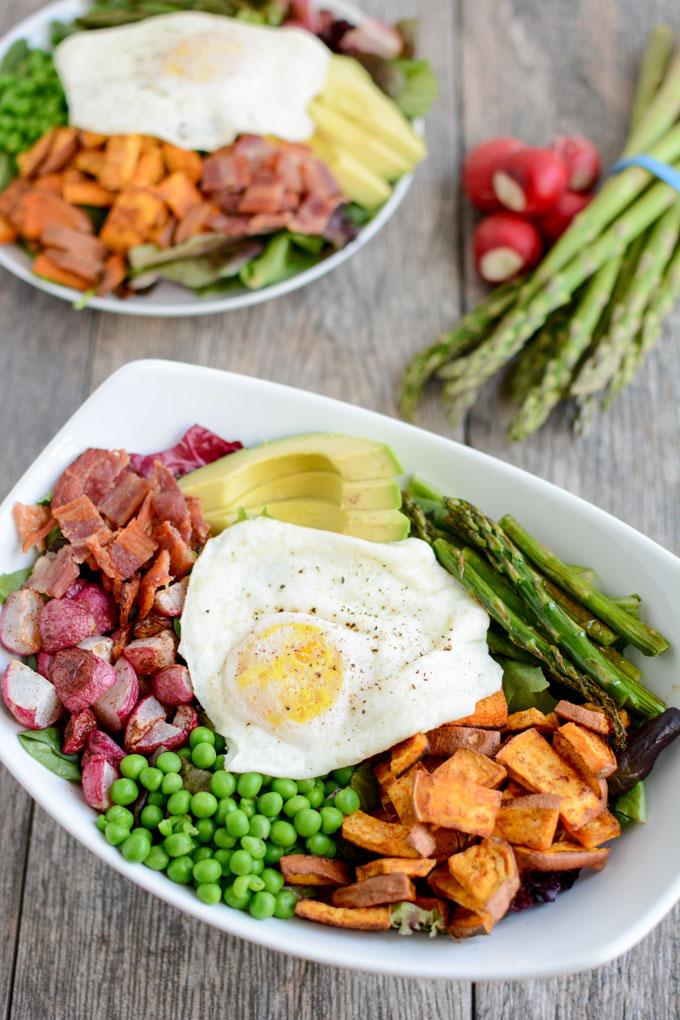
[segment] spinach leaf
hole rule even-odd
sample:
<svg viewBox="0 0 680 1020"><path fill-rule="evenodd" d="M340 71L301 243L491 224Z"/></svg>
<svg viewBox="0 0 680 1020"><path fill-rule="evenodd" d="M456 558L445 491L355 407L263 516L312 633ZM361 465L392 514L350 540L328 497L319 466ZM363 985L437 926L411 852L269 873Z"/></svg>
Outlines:
<svg viewBox="0 0 680 1020"><path fill-rule="evenodd" d="M61 750L61 734L58 728L50 727L42 730L30 730L22 731L19 735L19 740L23 747L33 758L50 771L64 779L75 782L80 781L81 773L78 762L78 756L63 754Z"/></svg>
<svg viewBox="0 0 680 1020"><path fill-rule="evenodd" d="M378 784L370 765L361 765L355 770L350 781L350 786L359 798L361 811L370 812L378 809L381 805Z"/></svg>
<svg viewBox="0 0 680 1020"><path fill-rule="evenodd" d="M4 602L10 594L20 589L32 572L33 567L28 567L13 572L0 575L0 604Z"/></svg>
<svg viewBox="0 0 680 1020"><path fill-rule="evenodd" d="M503 689L508 702L508 708L510 712L522 711L534 707L546 713L553 710L557 702L548 691L549 685L540 667L534 666L508 659L500 659L503 670Z"/></svg>

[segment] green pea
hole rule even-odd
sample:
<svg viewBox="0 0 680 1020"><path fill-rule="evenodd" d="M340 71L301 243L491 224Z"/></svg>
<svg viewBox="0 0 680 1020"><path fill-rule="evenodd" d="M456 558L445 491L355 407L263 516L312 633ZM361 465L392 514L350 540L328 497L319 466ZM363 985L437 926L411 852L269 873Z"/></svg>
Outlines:
<svg viewBox="0 0 680 1020"><path fill-rule="evenodd" d="M272 790L263 794L258 798L257 805L259 813L269 818L276 818L280 813L283 806L283 797L276 791Z"/></svg>
<svg viewBox="0 0 680 1020"><path fill-rule="evenodd" d="M225 822L225 828L230 835L240 838L246 835L249 830L249 820L247 815L242 810L238 809L227 815Z"/></svg>
<svg viewBox="0 0 680 1020"><path fill-rule="evenodd" d="M192 878L193 868L193 862L190 856L182 856L171 860L167 867L166 875L174 882L183 885L189 884Z"/></svg>
<svg viewBox="0 0 680 1020"><path fill-rule="evenodd" d="M143 755L135 754L126 755L121 761L119 767L122 776L129 779L137 779L143 769L148 766L148 761Z"/></svg>
<svg viewBox="0 0 680 1020"><path fill-rule="evenodd" d="M197 832L196 839L203 844L207 844L212 842L217 827L215 821L211 818L202 818L197 821L196 826Z"/></svg>
<svg viewBox="0 0 680 1020"><path fill-rule="evenodd" d="M112 783L110 791L110 798L114 804L125 806L132 803L137 799L139 792L137 785L132 779L126 778L119 778Z"/></svg>
<svg viewBox="0 0 680 1020"><path fill-rule="evenodd" d="M222 891L220 885L216 883L199 884L196 888L196 895L202 902L208 905L213 905L219 903L222 897Z"/></svg>
<svg viewBox="0 0 680 1020"><path fill-rule="evenodd" d="M202 726L198 726L191 731L189 738L189 744L192 749L202 743L208 744L214 747L215 743L215 732L206 727Z"/></svg>
<svg viewBox="0 0 680 1020"><path fill-rule="evenodd" d="M181 832L177 832L171 834L164 839L163 846L170 857L177 858L188 855L194 847L193 841L188 834Z"/></svg>
<svg viewBox="0 0 680 1020"><path fill-rule="evenodd" d="M272 780L271 789L282 797L284 802L297 794L297 784L294 780L282 778L277 778Z"/></svg>
<svg viewBox="0 0 680 1020"><path fill-rule="evenodd" d="M328 835L318 832L306 840L306 848L308 852L315 855L328 857L331 858L336 856L336 845L334 840Z"/></svg>
<svg viewBox="0 0 680 1020"><path fill-rule="evenodd" d="M359 810L360 802L358 795L355 791L348 787L347 788L339 790L335 797L335 801L334 806L345 815L349 815Z"/></svg>
<svg viewBox="0 0 680 1020"><path fill-rule="evenodd" d="M216 753L213 745L204 741L194 746L191 755L191 761L197 768L209 769L214 765L216 758Z"/></svg>
<svg viewBox="0 0 680 1020"><path fill-rule="evenodd" d="M233 851L229 849L219 849L213 854L214 859L220 863L222 874L223 876L227 876L231 874L229 863Z"/></svg>
<svg viewBox="0 0 680 1020"><path fill-rule="evenodd" d="M140 821L143 827L152 830L156 828L164 816L164 812L160 806L147 804L142 810L140 814Z"/></svg>
<svg viewBox="0 0 680 1020"><path fill-rule="evenodd" d="M245 850L255 859L259 859L263 858L266 851L266 844L264 840L251 835L245 835L241 840L241 847Z"/></svg>
<svg viewBox="0 0 680 1020"><path fill-rule="evenodd" d="M261 874L265 867L263 858L253 858L252 874L258 876Z"/></svg>
<svg viewBox="0 0 680 1020"><path fill-rule="evenodd" d="M318 783L306 794L310 807L315 809L320 807L322 804L325 796L323 783Z"/></svg>
<svg viewBox="0 0 680 1020"><path fill-rule="evenodd" d="M265 840L268 838L271 830L271 823L268 817L261 814L254 814L249 821L249 835Z"/></svg>
<svg viewBox="0 0 680 1020"><path fill-rule="evenodd" d="M286 852L286 848L277 846L270 842L267 845L266 852L263 859L264 864L268 866L279 864L280 859Z"/></svg>
<svg viewBox="0 0 680 1020"><path fill-rule="evenodd" d="M234 909L245 910L249 904L252 894L248 888L242 895L236 895L233 885L225 888L223 895L225 904Z"/></svg>
<svg viewBox="0 0 680 1020"><path fill-rule="evenodd" d="M317 833L321 827L322 822L320 813L312 808L306 808L297 812L293 818L293 824L298 834L304 838L310 837Z"/></svg>
<svg viewBox="0 0 680 1020"><path fill-rule="evenodd" d="M252 884L253 876L249 875L240 875L235 878L233 885L234 894L238 897L242 897L247 893L254 891L252 888Z"/></svg>
<svg viewBox="0 0 680 1020"><path fill-rule="evenodd" d="M193 878L196 883L201 884L218 882L222 875L222 871L220 863L213 859L204 859L195 863L193 869Z"/></svg>
<svg viewBox="0 0 680 1020"><path fill-rule="evenodd" d="M107 822L105 814L99 814L95 822L96 826L101 833L106 829Z"/></svg>
<svg viewBox="0 0 680 1020"><path fill-rule="evenodd" d="M212 769L216 772L224 771L226 758L225 754L218 752Z"/></svg>
<svg viewBox="0 0 680 1020"><path fill-rule="evenodd" d="M180 748L177 753L179 757L183 760L190 760L191 758L192 750L190 746L185 746Z"/></svg>
<svg viewBox="0 0 680 1020"><path fill-rule="evenodd" d="M214 745L218 756L224 753L226 745L224 737L218 733L214 734L215 743Z"/></svg>
<svg viewBox="0 0 680 1020"><path fill-rule="evenodd" d="M266 867L263 871L261 876L264 884L264 888L269 892L275 894L281 890L284 884L284 879L282 873L272 868Z"/></svg>
<svg viewBox="0 0 680 1020"><path fill-rule="evenodd" d="M315 786L315 779L305 779L303 780L297 780L297 792L306 796Z"/></svg>
<svg viewBox="0 0 680 1020"><path fill-rule="evenodd" d="M236 875L243 875L252 873L253 863L253 858L248 852L242 849L239 849L234 851L230 860L230 867L232 872Z"/></svg>
<svg viewBox="0 0 680 1020"><path fill-rule="evenodd" d="M218 803L216 798L213 794L206 791L201 791L194 794L191 798L191 813L197 818L208 818L215 814L218 807Z"/></svg>
<svg viewBox="0 0 680 1020"><path fill-rule="evenodd" d="M281 919L286 919L294 916L296 904L298 899L297 895L291 890L283 888L277 893L275 898L276 900L274 916Z"/></svg>
<svg viewBox="0 0 680 1020"><path fill-rule="evenodd" d="M146 767L139 773L139 781L144 788L152 792L159 789L164 778L161 770L153 767Z"/></svg>
<svg viewBox="0 0 680 1020"><path fill-rule="evenodd" d="M283 808L284 813L291 819L300 811L310 808L309 800L305 797L297 793L296 795L287 800Z"/></svg>
<svg viewBox="0 0 680 1020"><path fill-rule="evenodd" d="M276 908L276 900L273 894L265 890L262 890L254 895L248 906L248 911L252 917L259 920L263 920L273 916Z"/></svg>
<svg viewBox="0 0 680 1020"><path fill-rule="evenodd" d="M172 815L178 815L187 814L189 810L191 802L191 796L187 790L180 790L170 796L167 802L167 811Z"/></svg>
<svg viewBox="0 0 680 1020"><path fill-rule="evenodd" d="M270 835L271 842L280 847L290 847L295 843L297 836L294 826L288 822L278 819L272 825Z"/></svg>
<svg viewBox="0 0 680 1020"><path fill-rule="evenodd" d="M321 818L321 831L323 834L330 835L339 829L342 825L344 816L340 810L333 806L326 806L321 808L319 813Z"/></svg>
<svg viewBox="0 0 680 1020"><path fill-rule="evenodd" d="M231 849L237 844L237 837L229 834L226 828L220 827L215 830L213 839L216 846L221 849Z"/></svg>
<svg viewBox="0 0 680 1020"><path fill-rule="evenodd" d="M160 769L164 774L170 774L179 773L181 766L181 759L179 755L172 751L163 751L158 757L156 761L156 767Z"/></svg>
<svg viewBox="0 0 680 1020"><path fill-rule="evenodd" d="M144 865L155 871L164 871L168 866L170 862L170 858L161 845L156 845L151 847L149 854L144 861Z"/></svg>
<svg viewBox="0 0 680 1020"><path fill-rule="evenodd" d="M151 847L151 841L149 833L144 829L134 829L121 846L121 853L126 860L131 863L142 863L150 853Z"/></svg>
<svg viewBox="0 0 680 1020"><path fill-rule="evenodd" d="M324 782L324 790L326 797L334 793L339 789L340 789L340 785L336 781L331 779Z"/></svg>
<svg viewBox="0 0 680 1020"><path fill-rule="evenodd" d="M120 805L112 805L106 812L105 817L107 822L116 822L126 826L129 830L134 823L134 814L126 808Z"/></svg>
<svg viewBox="0 0 680 1020"><path fill-rule="evenodd" d="M216 816L216 820L219 825L223 825L228 815L238 809L238 804L232 797L227 796L218 801Z"/></svg>
<svg viewBox="0 0 680 1020"><path fill-rule="evenodd" d="M250 820L257 812L257 808L255 800L248 798L241 798L239 804L239 808Z"/></svg>
<svg viewBox="0 0 680 1020"><path fill-rule="evenodd" d="M262 785L262 777L259 773L253 772L247 772L238 777L236 788L239 796L246 798L255 798L260 792Z"/></svg>
<svg viewBox="0 0 680 1020"><path fill-rule="evenodd" d="M215 771L211 778L211 791L218 800L231 796L234 792L236 788L236 780L234 776L231 772L223 771L219 772Z"/></svg>
<svg viewBox="0 0 680 1020"><path fill-rule="evenodd" d="M117 822L107 822L104 831L105 838L110 845L114 846L118 846L125 842L128 837L130 832L129 827Z"/></svg>
<svg viewBox="0 0 680 1020"><path fill-rule="evenodd" d="M211 849L206 846L201 846L194 850L191 855L194 862L198 862L203 860L212 859L213 855Z"/></svg>
<svg viewBox="0 0 680 1020"><path fill-rule="evenodd" d="M332 775L336 782L342 787L347 787L349 784L355 770L353 766L349 766L339 769L333 770Z"/></svg>
<svg viewBox="0 0 680 1020"><path fill-rule="evenodd" d="M183 788L183 782L181 777L178 773L172 772L164 774L161 785L161 791L165 796L169 796L177 792Z"/></svg>

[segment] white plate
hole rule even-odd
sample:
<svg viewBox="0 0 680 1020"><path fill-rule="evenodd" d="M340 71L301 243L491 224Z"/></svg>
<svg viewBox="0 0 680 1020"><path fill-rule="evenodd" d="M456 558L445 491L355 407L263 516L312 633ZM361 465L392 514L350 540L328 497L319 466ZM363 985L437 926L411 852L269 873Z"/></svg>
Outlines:
<svg viewBox="0 0 680 1020"><path fill-rule="evenodd" d="M0 571L14 570L27 563L18 550L10 511L15 500L31 503L49 492L62 470L87 446L120 447L147 453L170 445L195 421L230 439L241 439L246 445L299 432L326 430L371 437L392 445L407 471L414 469L433 484L472 500L493 515L513 514L568 561L592 565L611 591L623 594L635 590L643 594L646 618L672 639L680 640L680 560L620 521L552 485L479 452L380 415L316 395L247 377L166 361L140 361L121 368L93 394L50 443L0 507ZM94 827L94 813L85 805L79 789L51 775L22 750L15 736L20 727L0 708L0 759L32 796L76 838L122 874L182 910L218 928L272 948L326 963L399 975L486 980L543 977L597 966L629 949L658 923L680 896L678 788L680 776L680 745L664 752L649 782L649 823L631 827L614 846L608 867L601 874L587 874L554 904L537 907L504 920L489 937L457 943L450 939L349 932L300 921L257 921L224 905L205 906L190 891L141 866L127 864ZM645 661L647 683L667 701L679 703L680 662L677 650Z"/></svg>
<svg viewBox="0 0 680 1020"><path fill-rule="evenodd" d="M90 298L86 307L119 314L166 317L188 317L229 311L258 304L294 291L329 273L363 248L386 224L403 200L412 182L412 175L406 175L396 185L389 199L373 218L348 245L307 270L277 284L255 291L244 288L222 298L210 300L200 298L187 288L165 281L160 283L148 294L121 299L114 296ZM93 5L89 0L56 0L21 22L0 39L0 60L15 40L25 39L34 46L49 47L50 25L53 21L70 22ZM73 304L83 298L81 293L35 276L31 270L32 260L18 245L2 245L0 249L0 265L24 281L47 293ZM358 24L368 16L348 0L329 0L326 6L341 16ZM415 122L416 131L423 132L422 122Z"/></svg>

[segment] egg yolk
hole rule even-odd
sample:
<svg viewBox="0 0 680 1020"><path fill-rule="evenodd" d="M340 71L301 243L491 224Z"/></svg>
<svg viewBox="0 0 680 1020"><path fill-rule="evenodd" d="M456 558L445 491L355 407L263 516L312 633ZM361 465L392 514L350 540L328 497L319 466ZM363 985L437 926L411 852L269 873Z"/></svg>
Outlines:
<svg viewBox="0 0 680 1020"><path fill-rule="evenodd" d="M307 623L286 622L272 625L252 636L239 653L236 681L245 701L256 716L275 729L288 722L303 724L327 711L337 699L342 687L342 661L340 653L319 628Z"/></svg>
<svg viewBox="0 0 680 1020"><path fill-rule="evenodd" d="M231 74L243 51L242 43L233 39L203 33L191 36L176 45L167 55L164 66L165 74L199 83L205 83L228 79Z"/></svg>

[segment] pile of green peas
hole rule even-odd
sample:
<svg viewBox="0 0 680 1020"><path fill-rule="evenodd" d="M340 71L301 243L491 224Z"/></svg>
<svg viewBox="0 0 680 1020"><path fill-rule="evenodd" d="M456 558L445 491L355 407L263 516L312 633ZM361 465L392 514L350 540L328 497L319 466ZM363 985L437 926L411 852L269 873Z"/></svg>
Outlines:
<svg viewBox="0 0 680 1020"><path fill-rule="evenodd" d="M20 39L8 52L0 65L0 151L10 156L15 156L31 147L34 143L54 126L66 124L68 119L67 108L63 89L55 68L51 54L41 49L30 49L24 41Z"/></svg>
<svg viewBox="0 0 680 1020"><path fill-rule="evenodd" d="M118 847L125 860L163 872L177 884L194 886L198 898L207 905L224 901L228 906L249 912L256 919L292 917L298 897L293 889L285 888L279 862L283 855L304 853L333 858L338 850L333 835L341 828L344 817L360 809L359 797L350 785L353 767L339 769L324 778L301 780L268 777L254 772L235 774L224 769L224 738L202 725L191 732L188 745L176 752L162 751L152 766L144 755L128 754L120 763L121 777L113 782L110 793L112 806L98 817L97 824L110 844ZM194 766L211 772L210 789L192 793L185 788L181 773L183 759L188 759ZM132 809L145 793L144 805L138 812L138 825Z"/></svg>

